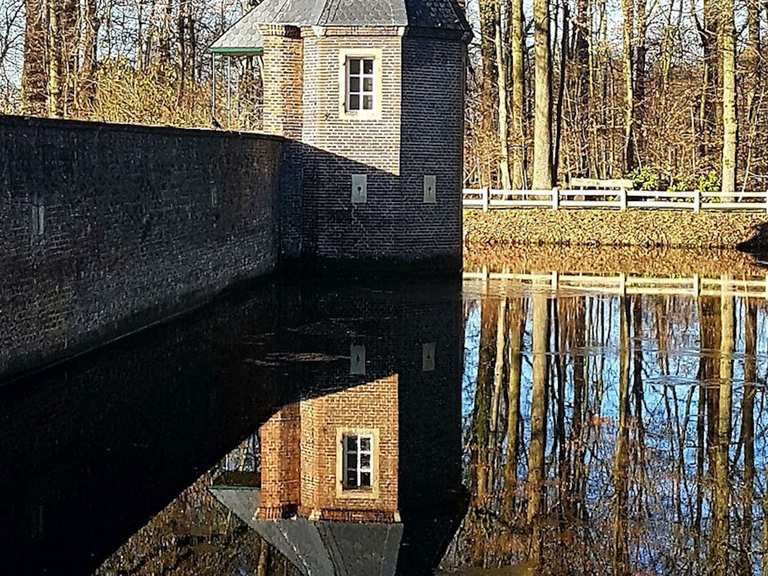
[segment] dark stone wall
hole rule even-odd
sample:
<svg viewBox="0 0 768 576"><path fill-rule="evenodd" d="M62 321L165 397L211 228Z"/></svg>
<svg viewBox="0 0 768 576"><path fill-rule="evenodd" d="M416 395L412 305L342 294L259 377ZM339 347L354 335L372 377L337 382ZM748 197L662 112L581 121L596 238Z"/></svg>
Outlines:
<svg viewBox="0 0 768 576"><path fill-rule="evenodd" d="M277 186L282 139L267 136L0 116L0 378L75 353L193 306L235 282L274 270L278 256Z"/></svg>

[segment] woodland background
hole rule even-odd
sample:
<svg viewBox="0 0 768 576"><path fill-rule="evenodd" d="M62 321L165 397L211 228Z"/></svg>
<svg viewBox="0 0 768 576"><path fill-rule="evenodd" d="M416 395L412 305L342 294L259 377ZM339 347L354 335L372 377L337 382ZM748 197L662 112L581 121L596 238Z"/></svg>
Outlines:
<svg viewBox="0 0 768 576"><path fill-rule="evenodd" d="M768 101L766 89L765 37L768 32L768 1L762 0L469 0L466 11L475 31L468 58L466 124L465 185L542 189L576 177L609 178L629 176L644 189L761 190L768 188ZM217 58L217 111L215 123L210 109L212 68L208 45L259 0L0 0L0 112L120 122L210 127L216 123L232 129L259 130L261 121L261 83L257 58ZM228 67L233 85L229 95L224 83Z"/></svg>

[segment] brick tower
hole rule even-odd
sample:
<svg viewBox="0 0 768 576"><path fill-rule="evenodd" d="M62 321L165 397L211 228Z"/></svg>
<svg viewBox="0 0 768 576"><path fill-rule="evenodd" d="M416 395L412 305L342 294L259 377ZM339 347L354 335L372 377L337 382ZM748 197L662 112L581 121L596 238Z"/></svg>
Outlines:
<svg viewBox="0 0 768 576"><path fill-rule="evenodd" d="M331 260L460 263L462 246L461 190L462 186L464 77L467 42L471 33L458 0L265 0L225 33L210 49L215 52L234 53L239 49L260 50L263 60L264 100L264 129L286 137L281 193L283 254L289 257L306 256Z"/></svg>

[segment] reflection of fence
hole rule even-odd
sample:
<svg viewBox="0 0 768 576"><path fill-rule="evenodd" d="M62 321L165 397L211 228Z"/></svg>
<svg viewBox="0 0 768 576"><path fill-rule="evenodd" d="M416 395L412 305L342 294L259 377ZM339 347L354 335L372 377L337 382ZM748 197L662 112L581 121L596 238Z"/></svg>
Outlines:
<svg viewBox="0 0 768 576"><path fill-rule="evenodd" d="M552 273L508 273L483 271L464 272L464 282L479 282L483 292L489 292L492 282L495 288L519 288L546 289L554 291L564 291L621 295L645 294L649 295L732 296L768 299L768 274L765 278L737 279L725 277L715 278L704 278L697 276L682 278L667 277L663 278L638 276L622 274L609 276L601 276Z"/></svg>
<svg viewBox="0 0 768 576"><path fill-rule="evenodd" d="M609 190L554 189L541 191L521 190L482 189L464 189L463 194L463 207L470 209L475 208L487 211L493 209L528 208L569 209L600 209L623 210L631 209L680 210L695 212L725 210L751 210L768 211L768 192L739 192L735 193L684 191L642 191L621 189Z"/></svg>

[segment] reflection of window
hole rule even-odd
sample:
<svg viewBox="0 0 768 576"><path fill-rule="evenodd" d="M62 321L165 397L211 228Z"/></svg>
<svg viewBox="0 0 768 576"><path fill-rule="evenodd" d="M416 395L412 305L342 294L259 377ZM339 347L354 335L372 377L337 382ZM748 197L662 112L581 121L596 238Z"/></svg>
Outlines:
<svg viewBox="0 0 768 576"><path fill-rule="evenodd" d="M348 112L374 111L374 59L363 57L351 57L347 59L347 80L346 84L347 88L347 92L346 107Z"/></svg>
<svg viewBox="0 0 768 576"><path fill-rule="evenodd" d="M343 440L344 448L344 489L364 489L371 488L372 484L372 454L373 438L369 435L345 435Z"/></svg>

